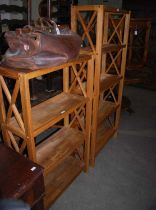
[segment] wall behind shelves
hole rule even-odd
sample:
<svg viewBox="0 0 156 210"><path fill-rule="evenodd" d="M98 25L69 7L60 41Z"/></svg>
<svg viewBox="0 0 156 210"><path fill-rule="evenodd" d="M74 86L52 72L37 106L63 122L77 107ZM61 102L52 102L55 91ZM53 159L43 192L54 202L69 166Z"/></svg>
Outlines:
<svg viewBox="0 0 156 210"><path fill-rule="evenodd" d="M122 0L80 0L77 2L81 5L88 4L102 4L114 7L121 8L122 6Z"/></svg>
<svg viewBox="0 0 156 210"><path fill-rule="evenodd" d="M122 0L78 0L78 4L82 5L89 4L104 4L115 7L120 8L122 7ZM39 18L38 10L38 6L41 1L42 0L32 0L32 18L33 20L37 18L38 16Z"/></svg>

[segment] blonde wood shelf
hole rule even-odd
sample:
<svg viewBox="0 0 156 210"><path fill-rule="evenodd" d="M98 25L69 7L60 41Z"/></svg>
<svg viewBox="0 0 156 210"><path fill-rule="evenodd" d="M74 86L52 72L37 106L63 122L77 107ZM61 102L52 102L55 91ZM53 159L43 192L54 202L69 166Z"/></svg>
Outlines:
<svg viewBox="0 0 156 210"><path fill-rule="evenodd" d="M46 191L45 198L45 208L48 209L53 202L59 197L71 182L81 173L84 168L84 163L81 161L71 156L70 156L61 164L63 165L58 166L56 170L48 174L45 179L45 187Z"/></svg>
<svg viewBox="0 0 156 210"><path fill-rule="evenodd" d="M103 75L102 73L100 80L100 92L106 90L110 88L116 84L120 82L119 81L123 78L122 77L121 75L117 76L119 75L104 74Z"/></svg>
<svg viewBox="0 0 156 210"><path fill-rule="evenodd" d="M103 44L102 47L102 53L107 53L117 51L125 47L125 45L110 44ZM85 48L81 48L80 51L81 54L94 55L94 52L93 52L91 47L83 47ZM95 45L94 48L96 47Z"/></svg>
<svg viewBox="0 0 156 210"><path fill-rule="evenodd" d="M67 115L74 111L76 109L81 105L87 102L88 98L86 98L82 96L66 93L62 92L62 93L39 104L33 107L32 107L31 111L32 117L32 126L34 138L45 130L51 127L52 124L54 124L62 119ZM13 127L15 131L15 129L21 131L21 130L15 118L12 118L8 124L8 129L11 128L12 131Z"/></svg>
<svg viewBox="0 0 156 210"><path fill-rule="evenodd" d="M67 157L73 153L75 149L79 148L85 142L84 135L79 130L72 128L68 128L64 127L58 131L50 137L45 141L38 145L36 150L37 162L44 167L44 174L46 175L48 174L55 169L55 167L61 164Z"/></svg>
<svg viewBox="0 0 156 210"><path fill-rule="evenodd" d="M117 131L114 127L112 128L108 128L106 129L104 125L105 124L100 124L102 125L98 127L97 137L96 146L96 152L95 150L96 155L98 154L105 145L113 136L116 132Z"/></svg>
<svg viewBox="0 0 156 210"><path fill-rule="evenodd" d="M102 53L106 53L115 51L119 51L120 49L125 48L126 45L125 44L121 45L122 44L118 45L120 44L104 44L102 47Z"/></svg>
<svg viewBox="0 0 156 210"><path fill-rule="evenodd" d="M102 101L99 106L98 115L98 125L100 125L106 117L110 116L112 113L116 111L119 106L120 105L110 101Z"/></svg>

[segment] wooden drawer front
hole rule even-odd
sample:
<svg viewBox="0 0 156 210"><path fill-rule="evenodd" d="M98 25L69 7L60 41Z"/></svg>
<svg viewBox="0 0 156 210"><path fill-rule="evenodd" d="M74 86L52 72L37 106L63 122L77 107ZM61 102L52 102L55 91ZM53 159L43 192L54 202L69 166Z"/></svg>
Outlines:
<svg viewBox="0 0 156 210"><path fill-rule="evenodd" d="M43 198L44 194L44 183L43 176L39 176L37 180L35 180L35 181L31 186L21 197L21 199L27 203L32 207Z"/></svg>

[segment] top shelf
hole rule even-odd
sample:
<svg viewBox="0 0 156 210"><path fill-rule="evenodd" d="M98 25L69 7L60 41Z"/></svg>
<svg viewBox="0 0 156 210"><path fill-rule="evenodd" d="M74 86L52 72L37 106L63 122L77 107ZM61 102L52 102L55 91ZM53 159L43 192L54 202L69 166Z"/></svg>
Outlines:
<svg viewBox="0 0 156 210"><path fill-rule="evenodd" d="M88 61L91 57L90 56L85 54L81 54L79 57L79 58L72 60L64 64L62 64L58 66L49 67L41 69L36 69L34 70L30 69L18 68L14 68L6 66L4 66L0 65L0 75L15 79L19 78L19 76L24 74L28 79L30 79L47 74L52 72L57 71L60 69L64 69L65 68L73 65L78 64L84 61Z"/></svg>
<svg viewBox="0 0 156 210"><path fill-rule="evenodd" d="M102 48L102 52L105 53L117 51L123 48L125 48L126 45L122 44L124 45L114 44L103 44ZM86 54L90 55L94 54L93 49L92 51L91 47L83 47L85 48L81 48L80 53L82 54ZM96 51L95 45L94 48Z"/></svg>

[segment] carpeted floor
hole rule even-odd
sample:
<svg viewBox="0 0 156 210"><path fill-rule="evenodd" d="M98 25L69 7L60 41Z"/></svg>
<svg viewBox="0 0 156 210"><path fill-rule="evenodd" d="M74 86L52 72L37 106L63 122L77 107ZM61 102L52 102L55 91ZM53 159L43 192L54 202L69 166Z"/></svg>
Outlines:
<svg viewBox="0 0 156 210"><path fill-rule="evenodd" d="M125 111L122 112L120 128L118 137L110 140L106 146L98 156L96 160L95 168L90 168L89 173L88 174L82 173L61 196L50 209L53 210L125 210L156 210L156 121L156 92L134 87L128 86L125 89L124 95L128 96L132 103L132 108L136 112L130 115Z"/></svg>

